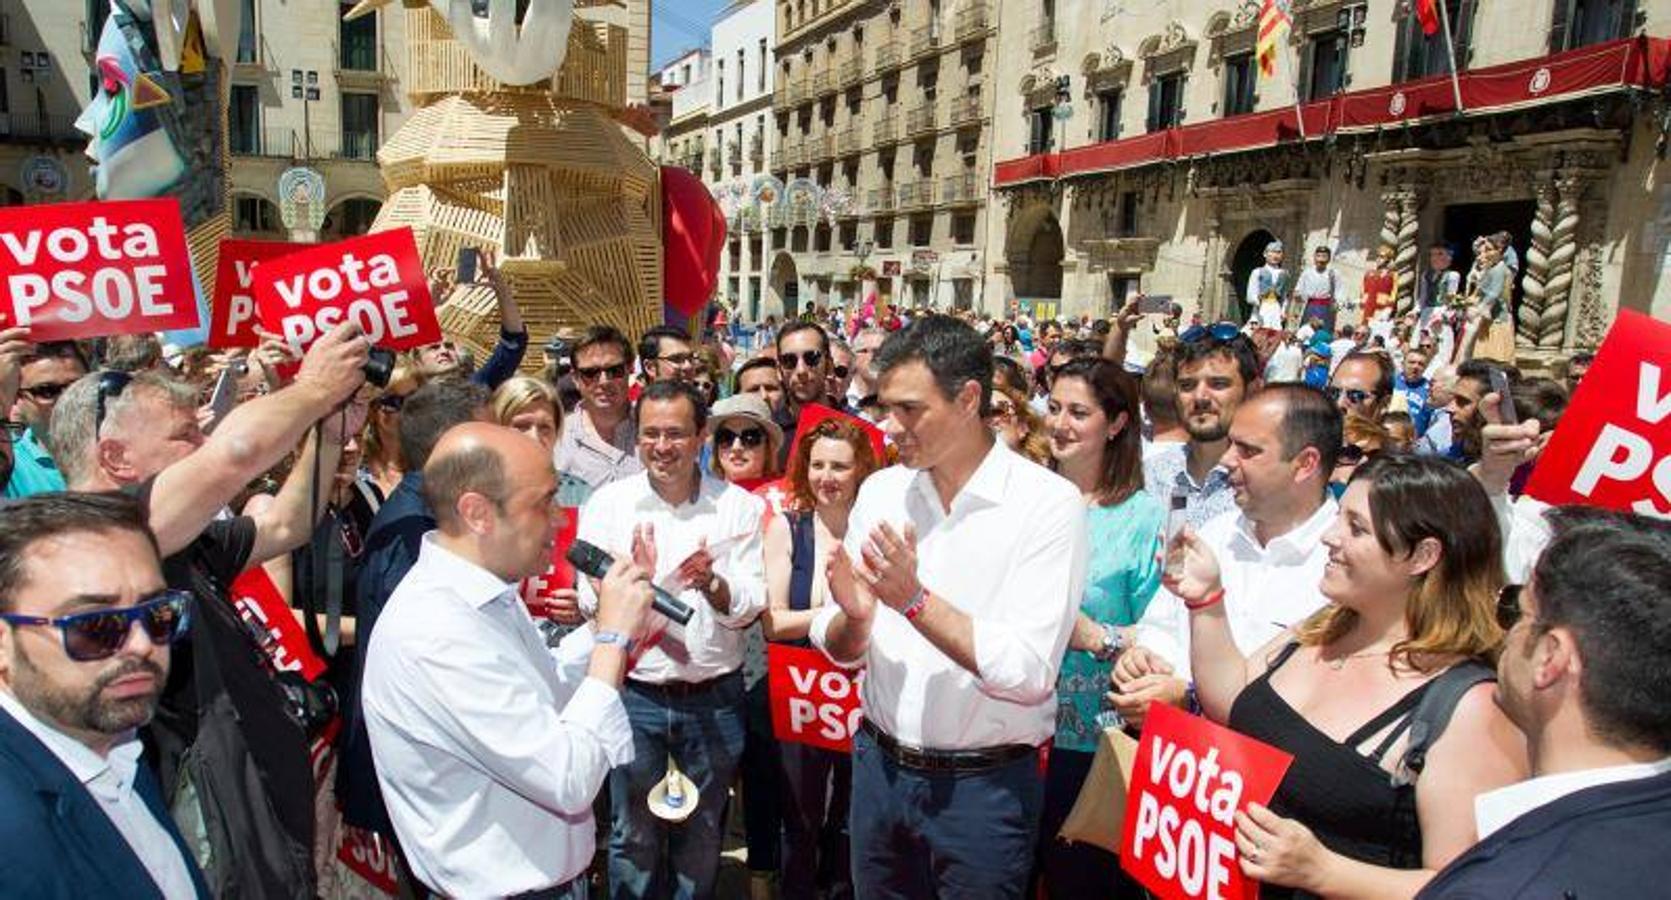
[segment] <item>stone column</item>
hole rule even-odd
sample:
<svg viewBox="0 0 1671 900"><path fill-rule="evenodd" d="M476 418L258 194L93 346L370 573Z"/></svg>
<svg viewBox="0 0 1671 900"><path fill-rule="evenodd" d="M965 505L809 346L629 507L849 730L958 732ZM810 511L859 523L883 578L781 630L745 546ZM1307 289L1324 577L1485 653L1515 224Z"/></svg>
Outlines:
<svg viewBox="0 0 1671 900"><path fill-rule="evenodd" d="M1401 316L1409 311L1412 304L1418 254L1418 195L1413 185L1401 184L1382 192L1384 211L1380 239L1381 244L1394 247L1395 297L1395 314Z"/></svg>
<svg viewBox="0 0 1671 900"><path fill-rule="evenodd" d="M1527 273L1517 321L1517 347L1535 350L1559 350L1565 337L1574 277L1574 262L1578 250L1577 233L1580 222L1578 207L1585 183L1573 174L1541 173L1536 189L1536 213L1532 226L1533 242L1527 256Z"/></svg>

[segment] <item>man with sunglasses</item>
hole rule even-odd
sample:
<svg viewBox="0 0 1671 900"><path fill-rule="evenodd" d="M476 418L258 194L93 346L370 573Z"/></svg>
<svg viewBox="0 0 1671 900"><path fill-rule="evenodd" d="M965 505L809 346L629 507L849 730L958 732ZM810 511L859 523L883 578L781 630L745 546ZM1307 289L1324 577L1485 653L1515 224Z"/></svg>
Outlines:
<svg viewBox="0 0 1671 900"><path fill-rule="evenodd" d="M7 369L15 369L17 389L14 402L3 403L3 409L8 411L7 437L13 458L13 466L4 488L4 497L17 498L43 492L65 490L64 475L42 442L46 437L52 411L62 393L88 371L85 359L74 341L53 342L31 345L27 343L27 328L0 330L0 383L9 380ZM4 399L4 388L0 386L0 399Z"/></svg>
<svg viewBox="0 0 1671 900"><path fill-rule="evenodd" d="M1344 416L1352 416L1378 423L1391 398L1394 378L1394 370L1390 357L1378 352L1358 350L1347 353L1334 369L1325 392Z"/></svg>
<svg viewBox="0 0 1671 900"><path fill-rule="evenodd" d="M1170 361L1175 373L1178 416L1189 436L1188 442L1151 453L1144 461L1145 490L1158 499L1183 495L1185 520L1197 527L1216 516L1235 509L1235 501L1227 470L1219 462L1229 448L1229 428L1243 399L1263 386L1257 354L1251 341L1233 324L1225 322L1209 326L1193 326L1183 333Z"/></svg>
<svg viewBox="0 0 1671 900"><path fill-rule="evenodd" d="M777 358L785 383L784 420L779 423L787 433L793 433L803 406L814 403L844 409L844 398L833 398L829 395L828 382L831 366L829 337L823 328L815 323L797 320L786 323L780 331L776 340Z"/></svg>
<svg viewBox="0 0 1671 900"><path fill-rule="evenodd" d="M636 431L629 394L629 380L634 359L633 346L621 332L609 325L590 326L573 344L573 377L582 397L574 414L565 417L563 428L553 452L554 463L560 475L579 480L594 490L643 470L636 454Z"/></svg>
<svg viewBox="0 0 1671 900"><path fill-rule="evenodd" d="M5 848L4 894L20 897L95 896L159 896L172 900L211 896L175 825L154 774L143 764L136 729L150 721L170 668L170 645L186 631L190 598L166 588L154 539L144 524L140 504L122 496L50 493L0 506L0 841Z"/></svg>
<svg viewBox="0 0 1671 900"><path fill-rule="evenodd" d="M1663 897L1671 865L1664 848L1671 829L1671 680L1671 640L1671 524L1648 517L1569 506L1554 514L1556 537L1539 559L1525 587L1510 586L1499 596L1498 615L1508 632L1498 662L1497 703L1526 737L1532 771L1529 780L1477 796L1474 806L1479 843L1456 858L1424 887L1419 898L1555 896L1574 897Z"/></svg>

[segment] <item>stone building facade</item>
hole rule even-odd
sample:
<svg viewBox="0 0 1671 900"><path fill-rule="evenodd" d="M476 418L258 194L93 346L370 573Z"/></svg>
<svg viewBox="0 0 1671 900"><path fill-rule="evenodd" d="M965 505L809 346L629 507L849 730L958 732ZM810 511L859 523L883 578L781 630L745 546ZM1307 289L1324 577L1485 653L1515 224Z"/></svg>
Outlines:
<svg viewBox="0 0 1671 900"><path fill-rule="evenodd" d="M1247 319L1243 286L1270 239L1285 241L1290 272L1309 263L1313 247L1328 246L1351 301L1380 246L1394 248L1401 307L1407 305L1431 241L1458 244L1458 265L1468 265L1474 236L1508 230L1523 262L1515 313L1520 350L1538 357L1596 343L1620 306L1671 318L1671 284L1665 254L1671 220L1671 187L1662 175L1669 123L1664 96L1671 3L1619 0L1447 0L1451 39L1425 36L1404 0L1293 0L1293 25L1273 78L1258 75L1254 47L1259 1L1117 3L1104 0L1021 0L1003 5L995 111L997 216L986 244L992 268L981 303L995 313L1013 305L1046 314L1105 314L1130 292L1169 294L1207 318Z"/></svg>

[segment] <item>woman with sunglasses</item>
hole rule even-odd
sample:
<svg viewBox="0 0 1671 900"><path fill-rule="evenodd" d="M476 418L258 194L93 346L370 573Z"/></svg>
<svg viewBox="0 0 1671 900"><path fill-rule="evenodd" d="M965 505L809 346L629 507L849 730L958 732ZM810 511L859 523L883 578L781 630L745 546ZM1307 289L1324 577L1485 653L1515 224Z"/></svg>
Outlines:
<svg viewBox="0 0 1671 900"><path fill-rule="evenodd" d="M364 448L362 467L364 474L376 489L380 498L386 498L399 482L404 473L400 456L399 433L400 414L406 399L422 385L423 379L415 366L402 362L393 369L388 383L383 390L371 403L369 419L362 441Z"/></svg>
<svg viewBox="0 0 1671 900"><path fill-rule="evenodd" d="M781 427L774 422L765 401L753 394L740 394L721 400L712 407L709 420L712 437L711 452L711 469L718 476L751 490L768 480L779 477L778 462L784 437Z"/></svg>
<svg viewBox="0 0 1671 900"><path fill-rule="evenodd" d="M880 466L872 442L861 427L848 419L830 418L810 428L797 447L786 480L789 510L769 523L764 540L768 606L761 619L768 640L808 647L808 630L817 610L829 599L824 574L825 559L846 538L848 519L862 482ZM810 900L816 896L851 897L846 826L851 779L850 758L844 754L785 741L778 746L784 779L782 796L783 838L781 895L787 900Z"/></svg>
<svg viewBox="0 0 1671 900"><path fill-rule="evenodd" d="M1383 453L1364 463L1350 480L1336 521L1322 537L1330 556L1319 588L1330 605L1248 657L1237 652L1225 613L1217 561L1205 544L1187 529L1169 549L1177 562L1165 581L1190 612L1192 666L1200 705L1207 716L1294 755L1269 808L1253 805L1235 817L1241 870L1265 884L1264 896L1388 897L1414 895L1440 868L1477 841L1473 801L1478 794L1522 780L1527 769L1524 739L1493 702L1492 667L1505 633L1494 613L1503 575L1501 543L1489 501L1479 483L1459 466L1431 457ZM1428 692L1457 699L1447 718L1439 710L1412 727Z"/></svg>
<svg viewBox="0 0 1671 900"><path fill-rule="evenodd" d="M1039 849L1039 866L1048 895L1056 898L1104 896L1111 885L1133 886L1119 874L1118 858L1090 845L1064 843L1055 839L1090 771L1102 729L1098 717L1115 656L1128 641L1129 628L1140 619L1160 584L1160 569L1155 557L1166 515L1161 503L1144 491L1139 394L1136 380L1111 361L1083 358L1066 364L1054 379L1046 420L1052 468L1077 486L1086 505L1090 553L1083 596L1057 682L1058 718L1046 779Z"/></svg>

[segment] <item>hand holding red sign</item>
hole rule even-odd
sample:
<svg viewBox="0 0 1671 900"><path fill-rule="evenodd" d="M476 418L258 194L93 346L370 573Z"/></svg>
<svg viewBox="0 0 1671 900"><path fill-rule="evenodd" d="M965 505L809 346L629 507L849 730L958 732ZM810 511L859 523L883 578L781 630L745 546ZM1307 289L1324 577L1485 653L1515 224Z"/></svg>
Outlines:
<svg viewBox="0 0 1671 900"><path fill-rule="evenodd" d="M200 321L189 253L177 199L142 200L36 205L0 209L0 281L8 301L0 306L0 327L28 326L36 342L194 328Z"/></svg>
<svg viewBox="0 0 1671 900"><path fill-rule="evenodd" d="M261 341L256 331L256 307L253 290L254 272L257 264L314 247L312 243L295 243L234 239L227 239L220 242L208 345L213 348L258 347Z"/></svg>
<svg viewBox="0 0 1671 900"><path fill-rule="evenodd" d="M578 606L578 596L574 589L576 582L576 573L572 563L567 560L567 553L577 535L579 508L567 507L563 509L565 523L559 530L554 542L550 565L543 575L523 580L520 587L520 593L531 614L537 618L547 618L564 625L578 625L584 621Z"/></svg>
<svg viewBox="0 0 1671 900"><path fill-rule="evenodd" d="M1582 503L1662 518L1671 518L1671 326L1634 311L1622 310L1538 460L1525 493L1554 505Z"/></svg>
<svg viewBox="0 0 1671 900"><path fill-rule="evenodd" d="M825 749L850 752L852 735L857 729L861 714L859 698L862 674L837 667L817 650L773 643L768 645L768 690L774 733L778 740L801 743Z"/></svg>
<svg viewBox="0 0 1671 900"><path fill-rule="evenodd" d="M1120 854L1122 868L1163 900L1242 898L1256 900L1259 883L1246 875L1238 861L1238 823L1250 805L1267 803L1293 760L1289 754L1169 706L1156 703L1148 711L1127 798ZM1254 813L1255 820L1275 829L1275 823ZM1261 853L1260 860L1268 864L1271 858Z"/></svg>
<svg viewBox="0 0 1671 900"><path fill-rule="evenodd" d="M374 345L396 350L409 349L440 341L441 333L410 228L403 228L321 245L265 262L255 268L252 282L262 326L281 335L295 352L300 352L341 322L354 322Z"/></svg>

